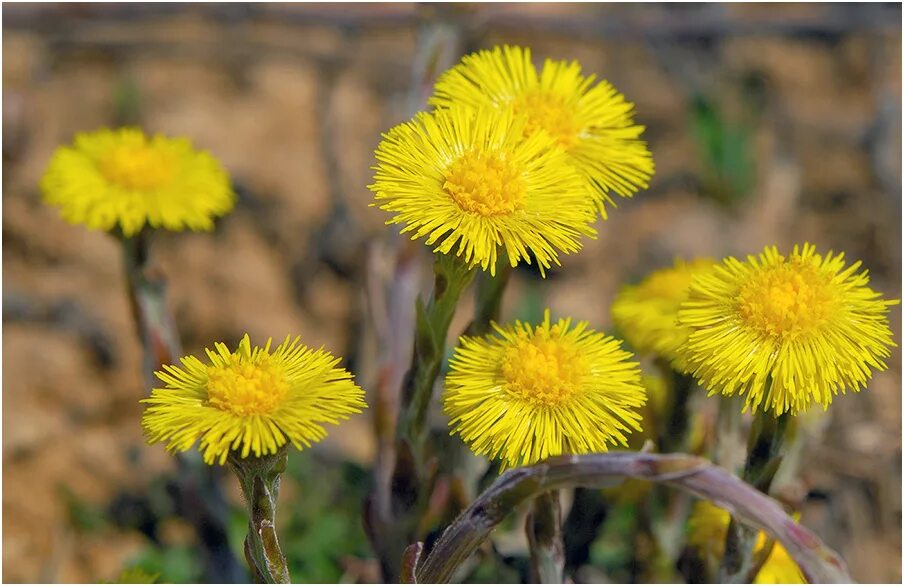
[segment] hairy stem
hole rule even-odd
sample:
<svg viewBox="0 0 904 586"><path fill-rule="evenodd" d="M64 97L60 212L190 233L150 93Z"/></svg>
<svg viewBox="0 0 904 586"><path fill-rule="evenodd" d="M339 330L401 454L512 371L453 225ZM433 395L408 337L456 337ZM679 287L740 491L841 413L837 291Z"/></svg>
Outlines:
<svg viewBox="0 0 904 586"><path fill-rule="evenodd" d="M440 373L449 329L458 302L463 291L474 277L474 272L458 258L444 254L438 254L434 265L435 281L433 295L425 307L419 299L417 304L416 333L412 363L403 388L402 415L399 428L399 436L408 440L416 451L420 448L425 434L426 421L435 383Z"/></svg>
<svg viewBox="0 0 904 586"><path fill-rule="evenodd" d="M287 450L284 446L277 454L269 456L241 458L231 454L229 461L238 478L248 506L249 516L249 530L245 542L245 553L255 579L259 583L288 584L290 580L285 558L281 551L276 531L275 521L281 474L285 471L287 463Z"/></svg>
<svg viewBox="0 0 904 586"><path fill-rule="evenodd" d="M754 418L748 442L747 456L741 478L767 495L782 459L782 448L790 416L786 414L776 417L769 413L758 411ZM758 531L741 525L733 516L726 531L725 553L719 567L718 578L721 583L745 583L753 581L763 561L761 556L755 556L754 552L758 537Z"/></svg>

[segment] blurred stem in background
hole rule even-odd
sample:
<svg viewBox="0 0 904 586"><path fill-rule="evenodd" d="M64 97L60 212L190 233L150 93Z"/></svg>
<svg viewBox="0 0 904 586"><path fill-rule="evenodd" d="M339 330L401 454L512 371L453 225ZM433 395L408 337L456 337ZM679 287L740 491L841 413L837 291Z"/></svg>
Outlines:
<svg viewBox="0 0 904 586"><path fill-rule="evenodd" d="M711 457L715 463L737 475L741 475L746 457L746 443L744 439L742 423L742 400L738 397L730 396L719 397L716 425L711 448Z"/></svg>
<svg viewBox="0 0 904 586"><path fill-rule="evenodd" d="M590 561L591 546L596 539L609 514L609 505L601 490L576 486L570 511L564 522L563 531L563 543L565 547L566 565L566 571L573 572Z"/></svg>
<svg viewBox="0 0 904 586"><path fill-rule="evenodd" d="M783 458L783 444L789 427L794 421L788 412L778 416L757 409L750 432L748 443L747 456L742 475L742 479L767 495ZM771 551L771 547L765 547L754 557L754 551L758 537L758 531L742 525L732 516L725 539L725 553L718 570L718 582L723 583L749 583L753 580Z"/></svg>
<svg viewBox="0 0 904 586"><path fill-rule="evenodd" d="M152 274L148 267L151 234L149 230L143 230L132 237L119 236L122 245L124 264L126 270L128 293L133 316L143 348L143 373L146 384L150 389L158 382L155 373L161 365L170 363L182 354L181 344L172 319L166 307L166 283L161 274Z"/></svg>
<svg viewBox="0 0 904 586"><path fill-rule="evenodd" d="M749 121L735 121L726 116L717 98L699 92L692 98L690 127L697 144L702 164L702 193L729 208L737 205L750 195L755 181L755 170L751 146L756 119L755 108L748 108L751 112L747 117Z"/></svg>
<svg viewBox="0 0 904 586"><path fill-rule="evenodd" d="M658 437L657 441L659 453L683 452L688 449L687 438L692 418L688 408L689 401L695 384L692 376L675 371L665 360L659 358L656 363L666 382L667 391L665 408L657 431Z"/></svg>
<svg viewBox="0 0 904 586"><path fill-rule="evenodd" d="M216 479L214 468L205 465L197 451L176 454L177 464L178 504L176 508L195 529L203 558L206 580L216 583L241 583L248 577L233 554L229 544L226 526L228 509ZM166 304L166 282L162 275L152 273L148 267L151 232L146 229L131 237L119 236L122 248L129 296L134 318L143 350L144 378L149 390L157 380L154 372L164 364L172 364L182 355L181 342Z"/></svg>

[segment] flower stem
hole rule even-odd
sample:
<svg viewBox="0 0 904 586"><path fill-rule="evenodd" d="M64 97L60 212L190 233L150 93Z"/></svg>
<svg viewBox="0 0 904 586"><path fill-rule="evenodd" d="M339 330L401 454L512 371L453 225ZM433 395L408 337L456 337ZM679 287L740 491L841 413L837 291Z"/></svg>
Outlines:
<svg viewBox="0 0 904 586"><path fill-rule="evenodd" d="M747 456L742 475L742 479L764 493L768 494L773 479L782 460L782 446L791 417L786 413L776 417L769 413L757 411L751 429L748 442ZM745 583L752 582L763 561L762 556L755 556L754 552L759 532L741 524L732 516L726 535L725 552L719 568L718 579L719 583Z"/></svg>
<svg viewBox="0 0 904 586"><path fill-rule="evenodd" d="M245 555L257 583L280 584L291 583L285 557L281 551L276 533L275 520L281 476L287 465L287 450L284 446L277 454L268 456L241 458L231 454L229 461L238 478L247 503L250 517L248 534L245 541Z"/></svg>
<svg viewBox="0 0 904 586"><path fill-rule="evenodd" d="M182 354L180 340L172 318L166 306L166 282L162 276L152 274L148 267L150 240L150 233L145 230L132 237L120 237L127 280L128 294L134 319L143 347L143 363L145 379L149 386L157 380L154 373L161 365L170 363Z"/></svg>
<svg viewBox="0 0 904 586"><path fill-rule="evenodd" d="M445 352L446 339L457 304L463 291L474 277L474 271L458 258L450 255L438 254L434 265L435 283L432 297L425 307L419 298L417 303L416 332L412 365L407 375L403 388L401 422L398 430L400 437L408 440L417 452L423 441L428 410L433 394L433 387L439 375Z"/></svg>
<svg viewBox="0 0 904 586"><path fill-rule="evenodd" d="M715 432L713 436L714 440L711 450L711 456L716 464L739 476L742 472L746 454L745 440L741 429L742 417L742 403L738 397L727 397L721 397L718 403L718 411Z"/></svg>
<svg viewBox="0 0 904 586"><path fill-rule="evenodd" d="M403 382L392 469L389 480L389 518L376 518L365 513L372 542L379 555L383 575L385 580L398 580L401 572L401 561L404 550L417 536L419 523L427 504L435 478L435 466L431 471L424 452L428 415L436 380L439 376L445 355L446 339L461 294L474 277L474 271L458 258L450 255L438 254L434 262L435 283L432 296L425 306L421 299L417 299L414 347L411 365Z"/></svg>
<svg viewBox="0 0 904 586"><path fill-rule="evenodd" d="M550 584L564 584L564 570L565 556L562 532L562 514L558 489L539 494L533 499L532 508L526 523L526 529L530 550L532 580L537 583Z"/></svg>

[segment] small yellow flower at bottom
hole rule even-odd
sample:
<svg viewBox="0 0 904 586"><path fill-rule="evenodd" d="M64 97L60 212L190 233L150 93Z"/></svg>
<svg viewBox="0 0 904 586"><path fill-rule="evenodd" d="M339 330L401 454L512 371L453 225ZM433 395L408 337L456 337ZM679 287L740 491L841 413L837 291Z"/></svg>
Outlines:
<svg viewBox="0 0 904 586"><path fill-rule="evenodd" d="M327 435L323 423L335 424L366 407L363 391L355 385L349 372L335 366L341 361L322 349L313 350L288 337L271 353L269 339L264 347L252 347L247 334L232 353L225 344L217 343L214 350L206 350L210 363L206 364L194 356L181 358L182 367L167 365L157 375L167 386L153 390L149 398L141 400L148 405L141 421L149 443L166 441L170 451L187 451L198 441L205 462L223 464L232 450L244 459L253 453L255 457L275 453L288 442L301 449L323 439Z"/></svg>
<svg viewBox="0 0 904 586"><path fill-rule="evenodd" d="M864 388L874 369L884 371L893 341L887 313L898 301L881 299L881 294L868 287L869 277L859 261L847 266L843 254L818 255L811 244L803 244L786 257L770 245L758 257L748 256L746 263L731 257L693 279L688 298L678 311L679 324L692 330L681 352L691 372L711 394L746 395L746 408L779 414L804 412L815 402L827 408L836 393Z"/></svg>
<svg viewBox="0 0 904 586"><path fill-rule="evenodd" d="M122 128L115 130L105 129L77 135L72 146L61 147L55 152L41 181L41 189L45 203L58 208L66 222L108 231L118 227L126 237L134 235L147 225L172 231L192 230L207 231L213 228L213 219L231 211L236 201L228 175L217 160L207 152L195 150L189 140L182 138L170 138L160 135L148 136L138 128Z"/></svg>
<svg viewBox="0 0 904 586"><path fill-rule="evenodd" d="M626 434L640 429L640 407L647 401L638 364L630 360L632 355L620 348L620 341L589 329L585 321L571 327L571 319L561 319L553 324L547 309L543 322L535 327L521 322L502 327L493 324L496 333L477 338L462 337L451 359L443 400L445 413L451 418L452 433L458 433L476 454L502 459L504 468L532 464L554 455L606 452L610 444L627 445Z"/></svg>
<svg viewBox="0 0 904 586"><path fill-rule="evenodd" d="M724 554L725 540L731 514L707 501L697 501L688 523L688 543L704 557L714 562L721 560ZM769 555L754 579L754 584L806 584L807 582L800 569L783 546L776 541ZM754 556L766 545L767 537L761 530L754 551Z"/></svg>

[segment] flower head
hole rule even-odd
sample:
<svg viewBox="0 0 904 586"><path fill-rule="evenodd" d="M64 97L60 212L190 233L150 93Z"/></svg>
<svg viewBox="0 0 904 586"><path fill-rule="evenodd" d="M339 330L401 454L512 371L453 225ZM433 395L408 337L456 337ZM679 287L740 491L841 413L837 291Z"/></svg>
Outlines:
<svg viewBox="0 0 904 586"><path fill-rule="evenodd" d="M869 277L859 261L847 267L842 254L818 255L812 245L805 244L784 257L773 247L767 247L758 257L748 256L746 263L730 257L710 271L697 275L692 282L689 297L679 312L679 322L692 330L683 352L690 369L703 386L712 393L746 395L746 407L771 411L776 415L806 411L814 401L827 408L836 393L864 388L874 369L883 370L893 342L887 316L888 308L898 302L881 299L881 295L868 287Z"/></svg>
<svg viewBox="0 0 904 586"><path fill-rule="evenodd" d="M620 341L588 329L586 321L571 327L571 319L561 319L553 324L547 309L543 322L535 327L521 322L503 327L494 324L495 333L479 338L462 337L451 359L444 397L444 410L450 416L453 433L458 433L474 452L492 458L501 457L505 467L533 464L550 456L607 451L609 444L627 445L626 433L640 429L639 409L646 400L638 364L630 360L631 354L620 349Z"/></svg>
<svg viewBox="0 0 904 586"><path fill-rule="evenodd" d="M612 305L611 312L615 324L635 350L642 354L656 354L670 361L676 369L684 371L686 367L680 350L687 340L691 328L678 325L678 309L687 298L691 281L694 275L711 267L715 262L706 258L687 263L677 259L674 266L654 272L637 285L624 287Z"/></svg>
<svg viewBox="0 0 904 586"><path fill-rule="evenodd" d="M717 561L723 558L727 530L730 520L730 513L707 501L697 501L688 522L688 543L693 547L706 559ZM807 582L800 569L783 546L776 541L766 560L754 579L754 584L806 584ZM760 531L754 552L755 557L766 546L767 538L765 533Z"/></svg>
<svg viewBox="0 0 904 586"><path fill-rule="evenodd" d="M478 52L464 57L462 62L441 75L429 103L441 109L460 105L474 107L489 105L497 107L510 107L528 119L523 131L529 134L541 129L553 137L567 152L569 158L591 187L590 192L604 219L606 215L604 204L615 205L610 194L628 198L641 188L646 188L654 170L653 160L645 142L639 139L645 127L636 125L632 118L633 106L605 80L595 84L595 76L583 77L579 62L554 61L547 59L539 73L531 61L530 49L506 46Z"/></svg>
<svg viewBox="0 0 904 586"><path fill-rule="evenodd" d="M559 264L557 251L574 252L581 248L580 235L593 235L594 212L586 197L586 188L564 153L545 132L524 137L524 121L510 111L498 112L486 109L453 108L432 113L420 113L411 121L397 126L388 132L376 150L377 161L375 183L369 187L376 193L376 206L396 214L388 223L405 223L404 233L411 233L411 239L425 237L428 245L435 245L435 251L446 254L453 252L467 262L495 272L497 248L503 246L512 266L534 255L542 272L553 263Z"/></svg>
<svg viewBox="0 0 904 586"><path fill-rule="evenodd" d="M116 130L104 129L95 132L78 134L72 146L60 147L55 153L41 181L44 202L59 208L64 219L72 224L82 224L92 229L111 230L118 226L124 235L130 236L140 231L145 225L175 231L190 230L212 230L214 218L226 214L233 208L235 199L228 176L216 159L206 152L195 150L187 139L147 135L137 128L124 128Z"/></svg>
<svg viewBox="0 0 904 586"><path fill-rule="evenodd" d="M337 366L339 360L323 350L312 350L289 337L271 353L269 339L264 347L252 347L246 334L233 353L223 343L217 343L214 350L206 350L209 365L191 355L181 359L182 367L167 365L157 375L166 387L153 390L150 397L141 401L149 405L141 420L150 444L166 440L171 451L188 451L199 439L205 462L223 464L231 451L236 451L242 458L272 454L289 442L300 450L326 437L324 423L334 424L364 409L363 391L353 383L351 374Z"/></svg>

